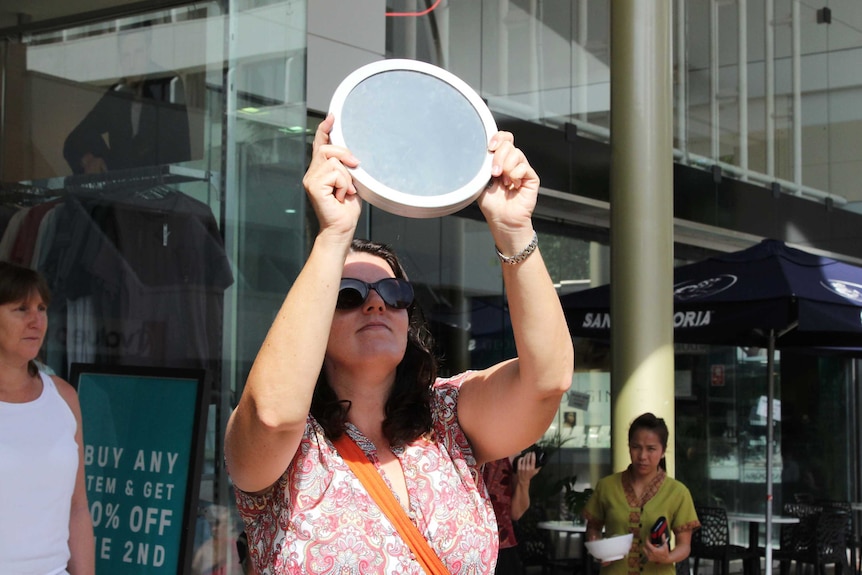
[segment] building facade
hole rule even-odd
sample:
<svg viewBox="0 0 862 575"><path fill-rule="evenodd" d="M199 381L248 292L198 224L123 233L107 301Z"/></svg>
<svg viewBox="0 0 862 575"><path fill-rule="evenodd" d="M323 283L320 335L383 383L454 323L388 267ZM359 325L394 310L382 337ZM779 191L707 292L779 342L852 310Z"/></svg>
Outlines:
<svg viewBox="0 0 862 575"><path fill-rule="evenodd" d="M341 79L359 66L386 58L414 58L449 69L485 98L499 126L513 132L543 180L535 224L549 269L562 294L608 282L609 241L611 2L598 0L361 0L348 2L287 0L30 2L11 0L0 6L0 204L3 224L0 257L36 268L47 276L54 294L43 360L49 370L73 380L90 371L198 380L203 403L187 435L193 441L184 489L167 494L182 478L157 474L156 455L171 449L144 450L143 469L109 464L119 427L90 423L88 477L101 559L152 570L176 560L187 573L203 573L226 564L227 573L239 573L233 542L240 530L222 454L223 429L260 344L314 237L315 224L301 185L312 135ZM674 5L674 257L680 264L743 248L768 237L855 264L862 264L862 9L852 0L831 1L817 9L793 0L677 0ZM483 367L513 354L499 261L476 206L440 219L406 219L366 205L358 234L398 246L444 356L443 373ZM761 511L764 506L766 357L763 349L678 345L676 360L676 475L703 499L741 511ZM860 500L856 361L849 356L784 352L776 363L780 415L775 425L776 508L803 492L834 499ZM556 450L549 469L588 485L610 471L610 377L607 345L578 340L576 380L544 442ZM148 510L182 530L180 546L145 527ZM101 422L133 408L88 400L86 409ZM151 504L130 505L115 482L128 479L137 492L148 488Z"/></svg>

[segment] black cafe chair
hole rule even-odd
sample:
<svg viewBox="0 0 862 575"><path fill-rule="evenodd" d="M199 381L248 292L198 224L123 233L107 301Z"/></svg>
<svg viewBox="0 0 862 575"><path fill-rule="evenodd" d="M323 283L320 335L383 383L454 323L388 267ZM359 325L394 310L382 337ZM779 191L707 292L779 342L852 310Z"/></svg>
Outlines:
<svg viewBox="0 0 862 575"><path fill-rule="evenodd" d="M816 575L826 575L826 565L834 565L835 575L841 575L845 569L849 572L850 568L847 558L848 514L844 511L821 507L820 505L806 505L800 508L798 504L787 504L784 513L800 517L800 523L782 526L780 547L773 552L773 560L780 561L780 575L789 575L791 566L795 563L797 574L801 574L805 565L812 566Z"/></svg>
<svg viewBox="0 0 862 575"><path fill-rule="evenodd" d="M780 533L780 546L772 551L772 561L780 561L780 575L788 575L792 562L809 556L816 545L816 528L817 518L822 511L820 506L807 502L786 503L783 510L785 515L798 518L800 523L782 525ZM766 553L761 549L761 555Z"/></svg>
<svg viewBox="0 0 862 575"><path fill-rule="evenodd" d="M682 561L675 564L676 575L692 575L691 562L689 558L687 558Z"/></svg>
<svg viewBox="0 0 862 575"><path fill-rule="evenodd" d="M718 575L728 575L731 561L743 561L743 572L747 575L756 575L759 571L759 557L757 550L729 543L729 526L726 511L723 507L711 506L696 506L696 512L702 526L693 532L692 536L690 557L693 567L693 575L699 575L699 564L702 559L712 560L713 564L713 574Z"/></svg>
<svg viewBox="0 0 862 575"><path fill-rule="evenodd" d="M825 565L832 563L835 567L835 574L840 575L844 573L848 575L853 573L848 562L848 546L851 542L852 524L852 515L847 511L825 508L818 522L818 539L817 556L815 560L815 566L821 574L825 575Z"/></svg>
<svg viewBox="0 0 862 575"><path fill-rule="evenodd" d="M859 546L857 529L852 507L850 501L821 499L816 502L826 510L832 510L846 514L847 520L845 527L846 543L846 548L849 553L849 557L850 569L853 574L857 574L857 553Z"/></svg>

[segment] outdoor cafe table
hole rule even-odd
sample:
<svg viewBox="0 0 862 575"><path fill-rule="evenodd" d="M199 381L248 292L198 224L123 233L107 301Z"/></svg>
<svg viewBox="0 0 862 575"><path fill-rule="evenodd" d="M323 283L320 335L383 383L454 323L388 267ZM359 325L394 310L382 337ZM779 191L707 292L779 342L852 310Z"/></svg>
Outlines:
<svg viewBox="0 0 862 575"><path fill-rule="evenodd" d="M549 521L543 521L536 524L538 528L550 531L558 532L566 537L566 551L570 546L570 542L569 538L573 537L577 534L582 534L581 555L585 568L585 574L588 575L592 572L592 559L588 554L584 545L586 538L586 522L576 524L569 520L553 520Z"/></svg>
<svg viewBox="0 0 862 575"><path fill-rule="evenodd" d="M749 525L749 549L757 549L759 542L759 524L766 524L766 518L765 513L753 513L727 512L727 517L728 521L741 522L747 522ZM772 524L792 524L799 523L800 519L797 517L777 515L772 515Z"/></svg>

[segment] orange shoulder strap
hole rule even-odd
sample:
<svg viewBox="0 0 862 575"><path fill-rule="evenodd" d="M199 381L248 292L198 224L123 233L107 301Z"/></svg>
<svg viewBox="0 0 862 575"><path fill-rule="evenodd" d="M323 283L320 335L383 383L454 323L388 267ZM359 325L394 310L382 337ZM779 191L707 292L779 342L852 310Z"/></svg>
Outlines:
<svg viewBox="0 0 862 575"><path fill-rule="evenodd" d="M339 439L333 442L338 452L378 505L413 552L417 559L429 575L448 575L449 572L417 527L409 518L376 468L363 451L345 432Z"/></svg>

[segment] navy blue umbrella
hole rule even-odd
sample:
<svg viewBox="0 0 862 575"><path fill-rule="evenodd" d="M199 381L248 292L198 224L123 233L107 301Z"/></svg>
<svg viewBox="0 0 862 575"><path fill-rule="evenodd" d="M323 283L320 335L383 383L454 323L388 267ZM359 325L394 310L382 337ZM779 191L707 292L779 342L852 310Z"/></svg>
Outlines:
<svg viewBox="0 0 862 575"><path fill-rule="evenodd" d="M712 257L674 269L674 333L676 342L767 347L770 331L776 331L776 345L783 348L800 347L862 348L862 268L796 249L776 240L766 240L745 250ZM561 300L573 335L604 340L610 339L610 284L562 296Z"/></svg>
<svg viewBox="0 0 862 575"><path fill-rule="evenodd" d="M777 240L766 240L745 250L712 257L674 269L674 337L676 342L763 347L767 349L767 503L766 507L767 573L771 572L772 464L773 428L773 364L775 348L819 349L825 351L862 355L862 268L793 248ZM610 303L610 284L561 296L571 333L577 336L609 341L611 326Z"/></svg>

